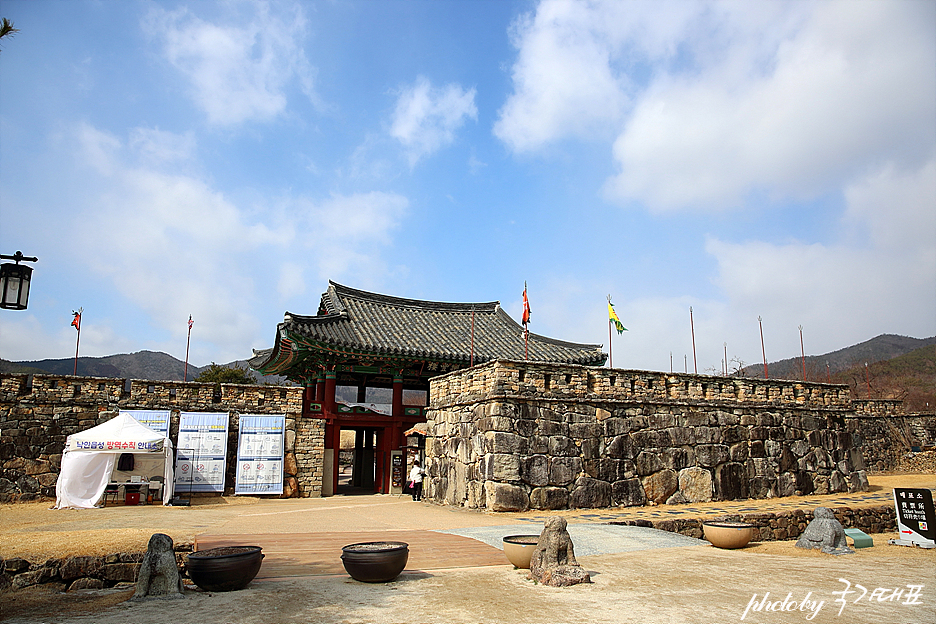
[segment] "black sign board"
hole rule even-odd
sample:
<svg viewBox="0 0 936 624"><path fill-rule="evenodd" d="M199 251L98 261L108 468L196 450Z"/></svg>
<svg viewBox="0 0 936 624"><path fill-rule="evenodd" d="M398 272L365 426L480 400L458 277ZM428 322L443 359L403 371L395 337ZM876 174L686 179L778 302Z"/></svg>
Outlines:
<svg viewBox="0 0 936 624"><path fill-rule="evenodd" d="M931 490L923 488L894 488L894 495L900 538L908 540L917 541L921 538L931 542L936 541L936 515Z"/></svg>
<svg viewBox="0 0 936 624"><path fill-rule="evenodd" d="M403 485L403 458L402 454L394 454L392 457L392 485L395 487L399 487Z"/></svg>

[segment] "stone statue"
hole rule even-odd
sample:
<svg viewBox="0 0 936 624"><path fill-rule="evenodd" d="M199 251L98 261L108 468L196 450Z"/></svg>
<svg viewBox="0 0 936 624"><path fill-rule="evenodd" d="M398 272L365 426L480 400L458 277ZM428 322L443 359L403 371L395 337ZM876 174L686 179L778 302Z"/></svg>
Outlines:
<svg viewBox="0 0 936 624"><path fill-rule="evenodd" d="M141 565L135 591L131 600L141 600L152 597L168 599L183 598L183 585L173 549L173 541L170 536L158 533L152 535L149 541L148 548Z"/></svg>
<svg viewBox="0 0 936 624"><path fill-rule="evenodd" d="M835 517L831 509L823 507L817 507L814 512L814 518L809 524L794 546L799 548L818 549L825 553L835 555L855 553L855 551L848 546L843 526Z"/></svg>
<svg viewBox="0 0 936 624"><path fill-rule="evenodd" d="M589 574L576 562L573 544L567 529L567 523L565 519L560 517L554 517L547 520L543 531L531 558L530 573L530 578L546 585L559 587L591 582Z"/></svg>

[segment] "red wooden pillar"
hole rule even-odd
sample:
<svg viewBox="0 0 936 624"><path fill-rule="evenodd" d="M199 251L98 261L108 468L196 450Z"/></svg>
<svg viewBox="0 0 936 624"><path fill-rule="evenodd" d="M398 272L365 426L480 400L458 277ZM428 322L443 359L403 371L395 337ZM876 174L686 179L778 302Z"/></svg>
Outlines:
<svg viewBox="0 0 936 624"><path fill-rule="evenodd" d="M340 446L340 424L337 419L336 396L337 375L335 371L325 371L325 377L322 404L323 415L326 419L325 448L333 450L332 471L332 492L337 493L339 472Z"/></svg>
<svg viewBox="0 0 936 624"><path fill-rule="evenodd" d="M310 382L306 382L303 394L303 399L301 412L303 416L307 416L310 411L310 405L315 399L315 386Z"/></svg>
<svg viewBox="0 0 936 624"><path fill-rule="evenodd" d="M322 399L323 407L323 411L326 415L335 416L337 412L336 407L336 397L337 373L334 371L325 371L324 390Z"/></svg>
<svg viewBox="0 0 936 624"><path fill-rule="evenodd" d="M395 421L399 421L404 416L403 399L403 379L398 377L394 377L392 389L392 415Z"/></svg>
<svg viewBox="0 0 936 624"><path fill-rule="evenodd" d="M403 377L393 377L391 412L392 422L382 430L380 438L382 442L379 446L381 453L381 480L382 492L389 493L391 489L392 469L390 465L391 457L391 450L399 448L402 435L401 421L404 415L403 396Z"/></svg>
<svg viewBox="0 0 936 624"><path fill-rule="evenodd" d="M325 388L324 375L323 373L319 372L316 377L315 382L315 401L319 403L324 401Z"/></svg>

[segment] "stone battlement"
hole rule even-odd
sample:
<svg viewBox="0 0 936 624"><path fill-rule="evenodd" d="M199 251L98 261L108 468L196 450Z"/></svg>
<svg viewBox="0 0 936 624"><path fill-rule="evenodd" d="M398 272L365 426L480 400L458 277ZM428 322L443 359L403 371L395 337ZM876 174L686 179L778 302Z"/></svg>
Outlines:
<svg viewBox="0 0 936 624"><path fill-rule="evenodd" d="M892 416L903 413L898 401L853 401L848 386L796 381L735 378L500 360L438 377L430 381L430 405L427 415L427 497L444 504L501 511L625 506L862 491L867 488L867 450L877 468L890 463L899 447L894 435L887 433ZM904 437L929 438L927 431L917 427Z"/></svg>
<svg viewBox="0 0 936 624"><path fill-rule="evenodd" d="M843 385L783 380L770 380L631 370L499 360L434 378L430 385L431 407L437 409L495 398L523 399L532 398L545 402L598 401L605 403L665 403L703 401L753 405L764 405L834 409L850 408L852 401L849 388Z"/></svg>

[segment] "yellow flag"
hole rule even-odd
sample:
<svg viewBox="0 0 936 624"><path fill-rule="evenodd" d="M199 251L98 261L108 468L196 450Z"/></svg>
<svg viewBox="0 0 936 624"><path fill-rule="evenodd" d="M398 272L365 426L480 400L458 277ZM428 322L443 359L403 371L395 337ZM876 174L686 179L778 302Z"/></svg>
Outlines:
<svg viewBox="0 0 936 624"><path fill-rule="evenodd" d="M616 329L619 334L623 333L623 331L628 331L626 327L624 327L622 323L618 317L614 309L613 305L609 299L608 304L609 318L609 322L613 323Z"/></svg>

